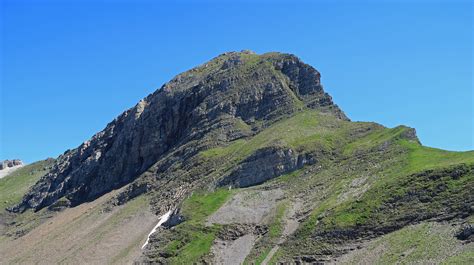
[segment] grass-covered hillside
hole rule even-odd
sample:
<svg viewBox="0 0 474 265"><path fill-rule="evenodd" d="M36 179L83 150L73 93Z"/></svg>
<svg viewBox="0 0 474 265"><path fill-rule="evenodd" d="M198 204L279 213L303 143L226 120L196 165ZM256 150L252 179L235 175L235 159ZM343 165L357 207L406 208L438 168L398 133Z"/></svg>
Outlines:
<svg viewBox="0 0 474 265"><path fill-rule="evenodd" d="M307 110L276 123L252 137L231 142L227 146L208 149L200 154L202 161L207 162L218 161L215 171L210 175L210 179L217 179L230 172L258 150L271 146L277 146L289 148L300 154L309 154L316 158L316 162L257 186L244 189L232 189L232 193L221 190L210 192L204 196L193 195L183 203L182 210L188 213L191 205L200 218L190 216L181 224L161 234L173 240L158 243L161 247L154 252L153 257L159 260L167 260L177 264L186 260L199 261L212 261L221 256L211 245L223 239L217 235L227 229L221 225L201 226L205 216L210 216L218 204L236 200L239 193L245 193L249 190L283 190L284 194L260 223L244 223L244 225L263 226L264 233L252 232L255 236L250 252L246 254L246 263L291 262L297 261L316 262L347 262L347 253L356 248L373 249L375 244L389 240L393 246L377 262L394 262L398 247L407 244L415 254L399 253L407 257L406 262L453 262L458 259L470 259L472 247L462 247L467 243L454 237L457 231L471 222L474 184L474 152L450 152L422 146L411 128L401 126L391 129L372 123L343 121L317 111ZM457 251L445 251L432 256L421 255L429 245L421 235L429 226L436 230L428 232L439 239L439 234L447 235L447 230L442 230L446 222L452 226L450 237L432 246L434 250L450 242ZM414 229L420 232L404 239L403 234ZM255 205L238 206L252 210ZM197 197L204 199L196 205ZM235 224L242 224L236 216ZM201 207L210 210L202 212ZM237 207L234 211L243 211ZM236 238L227 242L236 242ZM234 228L241 232L242 228Z"/></svg>
<svg viewBox="0 0 474 265"><path fill-rule="evenodd" d="M49 171L51 166L54 162L54 159L47 159L27 165L17 170L5 177L0 180L0 211L2 211L6 208L14 205L18 203L29 188L38 181L38 179Z"/></svg>
<svg viewBox="0 0 474 265"><path fill-rule="evenodd" d="M411 128L401 126L391 129L372 123L344 121L314 110L305 110L271 125L253 136L233 141L227 145L208 149L198 154L199 163L213 165L214 168L202 185L177 206L181 221L171 228L161 228L153 236L142 260L175 264L196 263L224 263L235 259L247 264L271 264L279 262L329 262L357 264L426 263L467 264L473 262L473 242L458 239L456 235L473 221L472 213L474 182L474 152L450 152L422 146ZM307 154L315 158L313 163L255 186L244 188L217 187L210 185L240 166L248 157L262 149L275 146L292 149L296 154ZM2 210L17 203L30 186L49 170L52 160L46 160L26 166L0 181L0 191ZM126 204L125 208L108 217L101 213L100 207L71 228L77 234L85 224L101 222L91 233L87 241L104 247L121 223L132 222L135 226L139 220L124 212L143 200L143 196ZM46 209L35 214L28 212L10 220L20 223L19 229L8 226L2 240L5 249L30 233L39 233L44 227L44 220L35 217L59 219ZM141 230L140 234L109 259L112 263L136 258L146 232ZM77 248L86 243L83 239L70 247ZM32 259L27 257L16 261Z"/></svg>
<svg viewBox="0 0 474 265"><path fill-rule="evenodd" d="M159 249L155 249L150 255L158 261L165 261L164 257L172 263L181 264L199 262L202 258L208 254L215 239L217 234L222 227L218 225L206 225L206 218L218 209L229 197L233 191L222 189L211 193L198 192L187 199L182 206L182 213L186 221L176 226L173 230L162 232L167 234L166 239L159 239Z"/></svg>

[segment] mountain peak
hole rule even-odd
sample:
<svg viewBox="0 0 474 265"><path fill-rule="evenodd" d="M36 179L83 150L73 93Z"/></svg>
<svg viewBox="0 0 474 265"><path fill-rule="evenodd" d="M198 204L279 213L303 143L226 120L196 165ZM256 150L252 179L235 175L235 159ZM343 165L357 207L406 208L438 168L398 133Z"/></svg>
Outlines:
<svg viewBox="0 0 474 265"><path fill-rule="evenodd" d="M72 206L96 198L102 194L130 183L173 152L180 150L187 156L192 156L201 150L214 146L222 145L234 140L251 136L277 121L307 109L314 109L331 116L335 119L348 120L342 111L333 103L332 99L323 89L318 71L293 55L273 52L260 55L249 51L224 53L204 64L178 75L158 90L141 101L134 107L126 111L113 121L102 131L75 149L66 152L58 159L50 173L40 180L13 210L21 211L30 207L37 210L52 204L60 198L66 196Z"/></svg>
<svg viewBox="0 0 474 265"><path fill-rule="evenodd" d="M287 95L294 100L297 105L320 109L321 111L334 113L338 118L348 120L344 113L334 104L330 95L325 92L320 81L321 75L316 69L305 63L299 58L292 54L274 52L270 52L259 55L251 51L246 50L239 52L226 52L214 58L207 62L178 75L162 87L164 92L172 93L198 87L212 90L211 93L216 92L215 88L225 89L231 82L240 84L232 88L241 91L254 87L264 91L256 91L263 94L266 86L278 86L278 89L287 90ZM263 87L257 88L258 84Z"/></svg>

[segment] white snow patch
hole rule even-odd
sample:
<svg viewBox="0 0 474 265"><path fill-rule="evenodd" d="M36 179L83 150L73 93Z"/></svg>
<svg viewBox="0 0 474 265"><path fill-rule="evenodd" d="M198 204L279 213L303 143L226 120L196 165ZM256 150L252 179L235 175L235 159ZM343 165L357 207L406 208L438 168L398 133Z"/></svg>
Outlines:
<svg viewBox="0 0 474 265"><path fill-rule="evenodd" d="M141 248L142 250L149 242L150 236L154 233L155 233L158 228L159 227L169 219L172 212L170 209L168 212L161 216L159 222L157 224L148 235L146 242L145 242Z"/></svg>
<svg viewBox="0 0 474 265"><path fill-rule="evenodd" d="M2 170L0 170L0 179L7 176L15 171L20 168L24 166L25 165L15 165L17 166L9 167L8 167Z"/></svg>

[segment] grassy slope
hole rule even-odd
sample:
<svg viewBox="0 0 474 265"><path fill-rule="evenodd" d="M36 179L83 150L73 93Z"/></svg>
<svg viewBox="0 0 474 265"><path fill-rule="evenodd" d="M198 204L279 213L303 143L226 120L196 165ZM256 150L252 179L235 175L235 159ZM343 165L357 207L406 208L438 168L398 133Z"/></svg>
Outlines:
<svg viewBox="0 0 474 265"><path fill-rule="evenodd" d="M474 264L474 244L468 244L462 245L451 235L455 232L453 227L449 224L427 223L422 223L415 225L405 227L397 231L373 240L363 249L355 251L342 259L340 264L392 264L396 263L403 264L413 264L422 261L432 264L440 263L439 261L444 260L443 264Z"/></svg>
<svg viewBox="0 0 474 265"><path fill-rule="evenodd" d="M422 146L415 141L403 136L409 128L402 126L389 129L370 123L353 123L336 120L330 116L308 110L275 124L248 140L238 140L225 147L214 148L201 153L205 159L220 159L227 162L228 169L260 148L275 144L287 146L301 152L321 151L339 153L335 166L327 163L328 169L315 175L305 185L301 170L281 177L275 181L292 184L293 193L307 192L302 186L318 182L328 190L329 195L315 200L314 208L311 215L303 224L297 233L298 237L309 238L318 226L324 225L328 232L346 227L354 227L371 224L374 217L380 224L396 221L396 216L386 220L382 214L375 214L385 203L396 201L398 195L401 198L414 191L433 190L439 185L448 186L443 192L434 194L435 200L427 204L418 204L413 207L408 203L402 206L397 214L408 214L412 211L420 210L432 214L442 206L444 200L449 200L454 205L459 204L462 199L470 196L468 192L474 181L472 174L468 174L459 179L443 177L433 181L422 176L415 179L414 174L427 170L449 168L461 164L474 165L474 152L451 152ZM341 194L347 191L349 184L356 179L369 174L377 175L368 179L370 187L363 195L341 200ZM377 169L371 169L370 160L378 161L376 165ZM339 166L350 169L335 169L330 167ZM380 152L376 150L384 148L388 149Z"/></svg>
<svg viewBox="0 0 474 265"><path fill-rule="evenodd" d="M377 130L382 128L373 123L355 122L348 122L335 119L333 116L324 114L311 110L307 110L298 113L291 117L274 124L248 140L243 139L234 141L230 145L223 147L219 147L207 150L200 154L205 158L211 159L220 158L227 158L233 161L240 161L254 152L258 149L277 144L287 146L299 151L312 150L330 150L349 142L351 139L350 133L363 128L366 130Z"/></svg>
<svg viewBox="0 0 474 265"><path fill-rule="evenodd" d="M246 140L238 140L225 147L218 147L202 152L202 157L206 159L215 159L223 162L222 166L227 170L231 168L257 150L264 147L275 145L281 145L289 147L299 152L308 152L315 151L329 153L339 149L346 144L353 140L354 136L350 135L355 131L359 131L363 134L372 131L377 131L382 129L382 127L372 123L355 123L338 120L331 116L311 110L306 110L273 125L251 138ZM279 221L275 221L274 225L270 226L270 238L261 239L269 243L273 242L272 238L278 238L282 228ZM254 261L258 263L262 261L266 256L271 248L271 244L267 248L263 248L256 251L258 255ZM298 171L278 178L279 182L286 182L302 172Z"/></svg>
<svg viewBox="0 0 474 265"><path fill-rule="evenodd" d="M349 226L362 225L373 221L373 218L384 218L376 213L384 202L401 199L408 193L420 192L423 190L433 191L438 185L447 185L447 189L436 195L440 203L449 199L453 196L459 196L461 200L468 197L469 186L474 185L474 174L467 174L464 178L454 179L449 176L443 176L437 179L429 179L423 176L419 177L414 176L413 174L425 170L437 169L450 167L454 165L465 164L470 165L474 164L474 152L449 152L431 148L424 147L404 140L400 140L395 143L408 149L408 153L404 158L404 163L386 170L387 175L374 184L368 192L358 201L348 201L336 207L333 211L332 216L325 219L326 224L330 224L335 227L345 227ZM426 207L434 207L437 205L429 204ZM404 210L415 210L409 207ZM432 192L431 197L435 196ZM398 212L399 215L403 213Z"/></svg>
<svg viewBox="0 0 474 265"><path fill-rule="evenodd" d="M19 203L22 197L31 186L39 180L39 178L48 172L48 167L50 167L54 161L53 159L49 159L30 164L23 167L15 171L9 175L1 179L0 180L0 211L2 211L7 207L9 207Z"/></svg>
<svg viewBox="0 0 474 265"><path fill-rule="evenodd" d="M182 213L186 221L180 224L174 228L172 237L173 239L164 246L164 253L170 257L171 264L189 264L200 261L202 257L209 252L216 235L220 228L217 224L209 227L205 225L205 220L223 204L233 192L225 189L221 189L211 193L195 193L184 202L182 208Z"/></svg>
<svg viewBox="0 0 474 265"><path fill-rule="evenodd" d="M449 176L449 172L445 172L447 168L459 167L463 168L474 165L474 152L450 152L421 146L417 143L399 137L403 127L378 131L348 145L343 153L349 156L353 155L358 151L369 150L380 146L387 142L391 143L391 149L401 151L397 153L396 162L389 164L381 170L375 172L379 177L373 181L369 189L362 196L344 201L340 199L342 183L344 178L336 182L331 190L332 196L328 196L323 202L315 207L311 215L303 224L297 232L300 241L305 238L309 240L315 231L338 231L349 228L356 229L361 226L376 227L387 227L398 224L399 218L408 217L422 218L436 215L447 208L451 210L464 207L465 202L473 199L470 192L474 187L474 177L471 171L456 179ZM361 175L370 175L370 168L363 166L360 171L355 170L352 176L348 175L349 180ZM428 176L414 174L426 170L435 170L441 177L433 179ZM419 194L426 195L427 201L419 202L420 196L411 199L412 194ZM329 247L322 243L314 248L323 251ZM364 160L371 160L370 156L364 156ZM439 186L444 188L438 191ZM421 255L419 261L424 259ZM400 244L405 244L401 239ZM363 160L359 163L364 164ZM462 253L460 258L464 257Z"/></svg>

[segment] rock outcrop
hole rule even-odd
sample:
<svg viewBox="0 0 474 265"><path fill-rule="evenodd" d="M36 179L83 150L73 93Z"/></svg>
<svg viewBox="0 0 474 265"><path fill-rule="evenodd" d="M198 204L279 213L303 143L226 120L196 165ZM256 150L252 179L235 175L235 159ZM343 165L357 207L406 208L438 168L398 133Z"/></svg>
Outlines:
<svg viewBox="0 0 474 265"><path fill-rule="evenodd" d="M273 147L269 147L259 150L249 157L236 167L232 173L225 177L219 182L219 186L242 187L247 187L259 184L271 179L293 171L301 168L307 164L313 164L315 161L310 155L298 155L296 152L289 148Z"/></svg>
<svg viewBox="0 0 474 265"><path fill-rule="evenodd" d="M14 160L5 160L0 162L0 170L1 170L14 167L23 165L23 162L21 160L17 159L12 159Z"/></svg>

